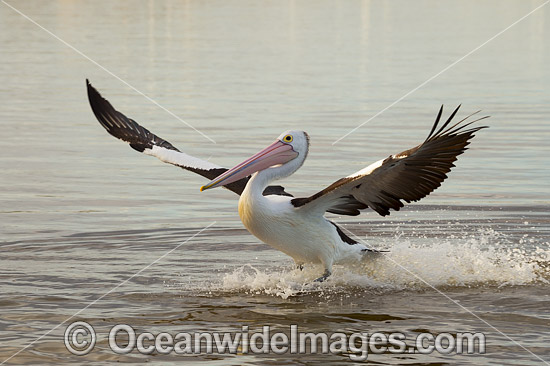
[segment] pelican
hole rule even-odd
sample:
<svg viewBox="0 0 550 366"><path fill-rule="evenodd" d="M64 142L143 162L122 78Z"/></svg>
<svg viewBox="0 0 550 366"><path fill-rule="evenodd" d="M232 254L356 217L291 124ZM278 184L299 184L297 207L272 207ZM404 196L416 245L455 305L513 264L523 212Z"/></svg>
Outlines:
<svg viewBox="0 0 550 366"><path fill-rule="evenodd" d="M203 176L211 181L199 189L203 191L222 186L240 195L237 209L242 222L249 232L268 245L292 257L297 267L302 269L305 264L320 264L325 271L315 281L321 282L331 276L333 264L358 262L379 252L347 236L336 224L325 217L326 213L355 216L368 207L383 216L390 215L390 209L398 211L404 204L419 200L433 192L446 178L458 156L464 152L477 131L488 126L466 127L489 116L483 117L470 122L465 122L478 112L450 125L461 105L455 109L444 123L440 125L443 107L442 105L429 134L422 143L412 148L378 161L355 173L340 179L313 195L299 198L287 193L283 187L270 183L290 176L302 166L307 157L309 148L309 136L305 131L293 130L283 132L272 144L230 169L224 168L181 152L167 141L155 135L118 111L86 80L89 101L93 112L100 123L111 135L128 143L133 149Z"/></svg>

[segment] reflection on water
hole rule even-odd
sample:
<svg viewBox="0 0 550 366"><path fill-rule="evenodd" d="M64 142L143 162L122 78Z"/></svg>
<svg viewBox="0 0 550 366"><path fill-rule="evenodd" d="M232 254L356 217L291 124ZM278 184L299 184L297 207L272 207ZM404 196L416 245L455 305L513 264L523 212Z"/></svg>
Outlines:
<svg viewBox="0 0 550 366"><path fill-rule="evenodd" d="M548 361L549 203L549 92L548 9L542 8L338 143L332 143L541 4L536 2L497 3L367 2L107 2L19 2L12 5L216 141L210 142L6 6L0 3L0 77L2 136L0 208L1 233L0 282L0 362L125 280L129 281L78 315L104 335L109 327L124 322L146 331L238 330L243 325L281 329L297 323L307 331L400 331L412 336L426 330L434 332L484 331L488 336L487 355L370 355L369 361L390 364L536 364L540 361L505 336L509 336ZM333 218L376 248L390 249L390 253L358 268L337 267L331 280L316 286L310 282L319 269L292 270L291 259L261 244L243 229L236 212L236 196L222 189L199 193L203 179L140 155L106 134L93 117L84 94L86 77L119 109L186 152L230 167L288 129L304 129L311 137L311 152L303 168L283 183L295 196L308 194L379 159L417 144L428 132L440 104L446 104L446 114L463 102L460 117L482 108L491 128L480 132L441 188L421 202L383 219L370 212L358 218ZM106 337L99 337L96 350L86 357L72 357L62 346L63 325L8 362L15 364L103 364L114 360L132 363L147 359L171 365L183 359L174 355L114 356L108 349ZM244 364L347 362L347 355L200 356L191 361ZM496 331L430 288L431 284L502 332ZM178 246L172 253L129 280L133 275ZM215 220L216 225L187 242L190 237Z"/></svg>

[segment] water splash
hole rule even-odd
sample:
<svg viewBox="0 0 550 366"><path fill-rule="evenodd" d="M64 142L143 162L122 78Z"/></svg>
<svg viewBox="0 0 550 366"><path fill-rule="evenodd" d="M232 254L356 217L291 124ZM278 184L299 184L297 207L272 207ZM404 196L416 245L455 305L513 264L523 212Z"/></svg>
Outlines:
<svg viewBox="0 0 550 366"><path fill-rule="evenodd" d="M280 268L261 269L248 265L242 266L229 273L224 274L220 284L211 290L249 293L254 295L265 294L286 298L297 295L331 291L340 292L359 288L375 291L424 290L433 286L438 288L455 287L505 286L550 283L550 247L549 242L536 246L524 240L516 241L515 245L501 234L491 229L481 229L462 238L451 236L447 238L422 238L404 239L399 233L393 238L384 239L384 244L392 250L355 266L335 266L333 274L328 281L321 283L311 283L322 272L321 267L309 266L303 271Z"/></svg>

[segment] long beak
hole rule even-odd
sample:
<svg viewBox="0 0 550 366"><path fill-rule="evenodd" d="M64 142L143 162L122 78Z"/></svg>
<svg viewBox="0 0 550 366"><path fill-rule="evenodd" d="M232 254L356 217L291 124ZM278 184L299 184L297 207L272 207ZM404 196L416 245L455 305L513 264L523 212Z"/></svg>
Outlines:
<svg viewBox="0 0 550 366"><path fill-rule="evenodd" d="M237 165L219 176L206 185L200 188L201 191L208 189L226 185L246 177L254 173L268 168L275 165L285 164L287 162L297 157L298 153L293 150L292 146L277 140L272 144L243 162Z"/></svg>

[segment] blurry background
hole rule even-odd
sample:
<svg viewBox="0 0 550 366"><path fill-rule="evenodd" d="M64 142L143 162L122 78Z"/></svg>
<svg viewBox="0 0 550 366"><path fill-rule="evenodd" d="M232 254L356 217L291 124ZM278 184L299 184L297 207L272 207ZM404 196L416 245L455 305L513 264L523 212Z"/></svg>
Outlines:
<svg viewBox="0 0 550 366"><path fill-rule="evenodd" d="M233 193L218 190L199 194L203 179L139 155L104 132L89 109L84 81L87 77L118 109L184 151L229 167L260 149L287 128L307 130L311 137L311 152L303 169L283 183L293 194L309 194L381 158L418 144L427 134L441 103L446 105L445 116L462 102L460 117L481 109L492 129L481 131L444 186L423 202L431 204L548 205L550 167L547 161L550 131L549 115L550 55L546 42L549 31L548 10L545 6L338 143L332 143L541 4L537 1L499 2L301 2L234 2L74 1L32 2L7 2L216 141L215 145L2 3L0 14L2 50L0 54L2 146L0 161L2 231L5 235L28 236L37 231L83 232L101 227L170 226L192 220L237 220Z"/></svg>

